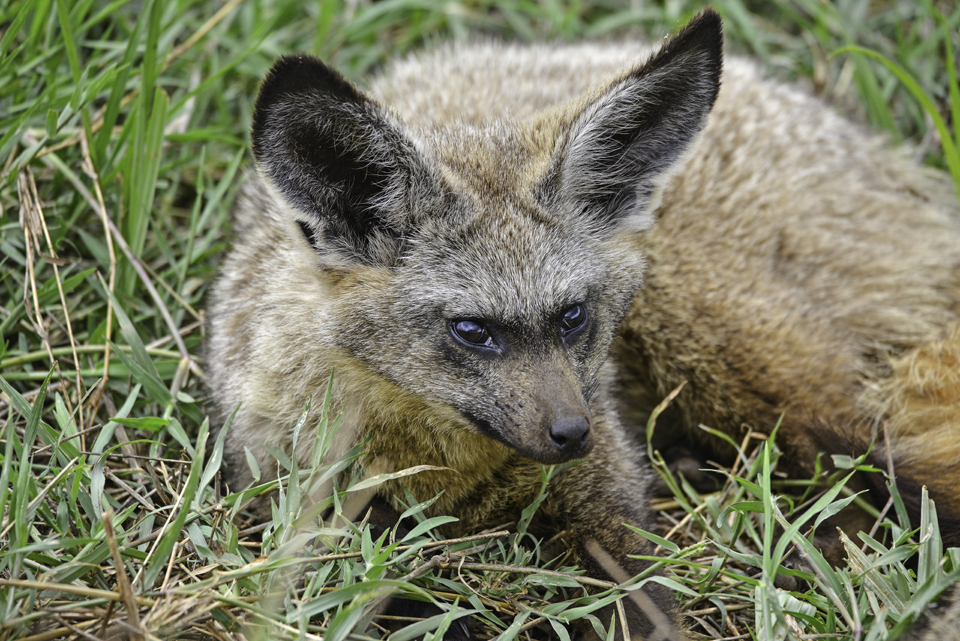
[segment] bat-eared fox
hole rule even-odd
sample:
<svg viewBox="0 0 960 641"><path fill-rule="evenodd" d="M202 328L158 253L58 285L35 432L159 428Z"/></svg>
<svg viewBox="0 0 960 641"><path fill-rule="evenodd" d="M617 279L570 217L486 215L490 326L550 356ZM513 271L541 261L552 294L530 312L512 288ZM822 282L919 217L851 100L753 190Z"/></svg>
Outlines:
<svg viewBox="0 0 960 641"><path fill-rule="evenodd" d="M644 570L650 545L623 524L644 525L651 482L640 433L652 408L681 383L687 383L657 425L682 443L723 451L700 424L740 437L745 428L769 432L782 418L778 441L797 466L811 471L820 454L870 454L876 466L895 469L901 493L916 517L924 484L937 504L946 544L960 545L960 228L955 197L940 174L922 167L800 89L771 81L749 60L723 56L718 14L707 9L659 48L627 42L529 46L484 42L448 46L395 62L362 91L315 58L293 55L279 60L262 83L251 130L257 173L248 179L236 207L232 244L212 294L207 351L213 399L225 418L238 409L226 438L225 466L233 490L252 482L250 456L268 476L279 469L267 446L309 465L313 439L293 441L294 425L309 404L308 425L315 425L332 371L332 409L343 418L327 456L334 459L365 442L359 468L368 476L424 465L438 467L379 485L378 501L399 510L408 493L419 502L439 496L428 513L457 516L451 535L514 520L540 491L542 465L584 460L553 477L538 516L539 528L560 530L588 576L611 579L604 555L629 576ZM645 639L682 639L671 594L656 582L645 589L646 607L625 599L629 632ZM861 481L883 503L881 478Z"/></svg>

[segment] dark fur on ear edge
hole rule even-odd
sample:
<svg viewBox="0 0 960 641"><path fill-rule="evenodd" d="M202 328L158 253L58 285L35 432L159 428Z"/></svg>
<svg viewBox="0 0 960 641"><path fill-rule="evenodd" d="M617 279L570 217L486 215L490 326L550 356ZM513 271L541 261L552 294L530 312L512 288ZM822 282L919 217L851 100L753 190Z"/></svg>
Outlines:
<svg viewBox="0 0 960 641"><path fill-rule="evenodd" d="M559 196L586 214L599 229L608 231L623 225L636 230L647 229L653 221L648 211L656 206L657 191L681 156L698 136L718 95L722 68L722 32L720 15L708 8L695 18L649 60L618 80L576 118L559 153L556 180L559 184Z"/></svg>
<svg viewBox="0 0 960 641"><path fill-rule="evenodd" d="M419 153L388 114L336 72L314 57L304 55L283 57L274 66L262 84L255 108L251 138L259 172L291 207L304 235L319 252L375 264L392 264L402 249L401 239L408 224L409 206L416 190L424 191L433 182Z"/></svg>

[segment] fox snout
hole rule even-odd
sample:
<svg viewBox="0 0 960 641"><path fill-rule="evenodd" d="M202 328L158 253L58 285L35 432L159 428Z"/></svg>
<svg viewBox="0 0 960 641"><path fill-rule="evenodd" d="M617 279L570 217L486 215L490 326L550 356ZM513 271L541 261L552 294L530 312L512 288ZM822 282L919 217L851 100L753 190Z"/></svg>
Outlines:
<svg viewBox="0 0 960 641"><path fill-rule="evenodd" d="M536 461L546 464L559 463L582 458L588 455L594 444L591 416L580 384L573 372L565 368L558 368L553 371L541 371L542 380L531 392L529 398L531 412L526 423L529 427L521 437L521 443L527 441L528 447L517 447L520 451Z"/></svg>
<svg viewBox="0 0 960 641"><path fill-rule="evenodd" d="M567 414L558 417L547 425L546 430L551 443L562 460L570 460L584 457L592 448L593 442L591 428L589 420L585 415Z"/></svg>

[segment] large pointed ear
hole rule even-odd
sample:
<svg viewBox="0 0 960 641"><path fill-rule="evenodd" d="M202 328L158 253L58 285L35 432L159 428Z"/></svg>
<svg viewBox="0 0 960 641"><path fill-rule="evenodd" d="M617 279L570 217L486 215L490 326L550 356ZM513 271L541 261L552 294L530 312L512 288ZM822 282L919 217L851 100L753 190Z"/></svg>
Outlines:
<svg viewBox="0 0 960 641"><path fill-rule="evenodd" d="M289 206L305 237L328 262L361 262L373 265L392 265L401 252L403 237L414 222L416 203L435 194L434 181L423 158L392 117L337 73L318 60L308 56L292 56L279 59L262 83L253 118L252 145L260 175Z"/></svg>
<svg viewBox="0 0 960 641"><path fill-rule="evenodd" d="M560 205L587 218L587 222L601 233L609 234L619 229L644 230L654 222L651 212L658 204L659 191L676 162L698 137L718 94L722 64L722 36L720 15L709 9L699 15L645 63L625 74L605 89L599 97L574 114L558 146L551 174L544 186L550 197L560 199Z"/></svg>

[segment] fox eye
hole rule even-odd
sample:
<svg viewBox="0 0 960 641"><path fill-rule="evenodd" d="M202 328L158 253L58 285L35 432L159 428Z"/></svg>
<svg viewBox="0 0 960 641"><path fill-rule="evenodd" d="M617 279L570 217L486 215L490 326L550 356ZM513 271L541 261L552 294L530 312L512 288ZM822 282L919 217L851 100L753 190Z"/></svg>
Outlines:
<svg viewBox="0 0 960 641"><path fill-rule="evenodd" d="M561 334L566 336L583 326L585 324L587 317L586 309L580 304L576 304L567 309L564 313L560 322Z"/></svg>
<svg viewBox="0 0 960 641"><path fill-rule="evenodd" d="M489 347L494 347L494 342L487 328L482 324L476 321L464 319L451 322L451 329L454 335L463 342L473 345Z"/></svg>

